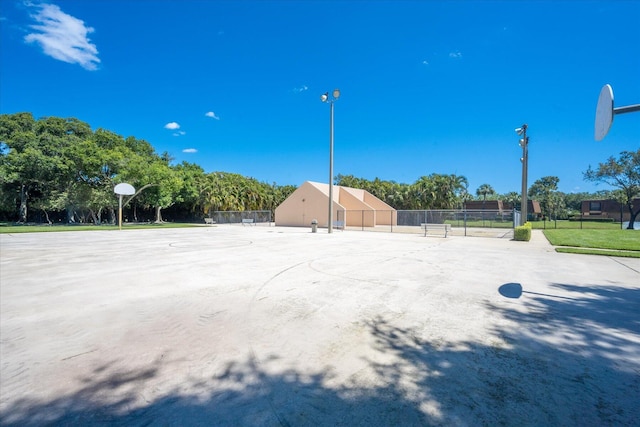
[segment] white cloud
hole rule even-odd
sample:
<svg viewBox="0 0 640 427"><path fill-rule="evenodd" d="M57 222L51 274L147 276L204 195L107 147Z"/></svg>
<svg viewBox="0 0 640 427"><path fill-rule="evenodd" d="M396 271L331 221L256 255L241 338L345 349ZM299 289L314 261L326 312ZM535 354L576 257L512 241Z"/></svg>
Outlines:
<svg viewBox="0 0 640 427"><path fill-rule="evenodd" d="M461 52L460 51L456 51L454 52L450 52L449 55L450 58L461 58L462 56Z"/></svg>
<svg viewBox="0 0 640 427"><path fill-rule="evenodd" d="M83 21L65 13L56 5L50 4L27 4L39 10L30 17L38 23L29 27L36 31L26 35L24 39L28 43L36 43L40 45L46 55L68 63L76 63L88 70L96 70L99 63L98 52L95 44L91 43L87 35L95 30L91 27L87 27Z"/></svg>
<svg viewBox="0 0 640 427"><path fill-rule="evenodd" d="M174 136L182 136L186 134L186 132L184 131L179 131L172 134Z"/></svg>
<svg viewBox="0 0 640 427"><path fill-rule="evenodd" d="M296 93L300 93L308 90L308 86L304 85L300 86L302 87L295 88L292 90Z"/></svg>
<svg viewBox="0 0 640 427"><path fill-rule="evenodd" d="M185 153L197 153L198 150L194 148L186 148L188 149L183 149L182 152Z"/></svg>
<svg viewBox="0 0 640 427"><path fill-rule="evenodd" d="M174 122L169 122L171 123L167 123L164 127L165 129L174 130L179 129L180 127L180 125L178 123Z"/></svg>
<svg viewBox="0 0 640 427"><path fill-rule="evenodd" d="M217 116L216 116L214 112L210 111L205 114L205 116L218 120L220 120L221 119Z"/></svg>

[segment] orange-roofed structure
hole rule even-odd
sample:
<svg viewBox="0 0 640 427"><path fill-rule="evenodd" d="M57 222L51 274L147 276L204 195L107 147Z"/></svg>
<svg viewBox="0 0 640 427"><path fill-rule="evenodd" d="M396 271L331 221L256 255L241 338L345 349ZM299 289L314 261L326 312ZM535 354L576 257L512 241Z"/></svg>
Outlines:
<svg viewBox="0 0 640 427"><path fill-rule="evenodd" d="M361 227L373 227L379 225L397 225L397 219L396 210L381 200L365 190L334 185L333 198L333 214L334 226ZM275 209L275 226L310 226L313 219L317 220L319 227L328 227L329 191L329 184L306 181Z"/></svg>

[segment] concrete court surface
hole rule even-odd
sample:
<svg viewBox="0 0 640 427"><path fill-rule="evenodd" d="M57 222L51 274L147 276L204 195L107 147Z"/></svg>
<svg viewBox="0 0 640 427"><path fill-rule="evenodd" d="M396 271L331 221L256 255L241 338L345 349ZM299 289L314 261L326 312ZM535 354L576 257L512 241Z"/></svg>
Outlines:
<svg viewBox="0 0 640 427"><path fill-rule="evenodd" d="M312 233L306 228L220 226L180 229L102 231L0 235L0 424L8 426L41 425L102 425L375 426L410 425L474 426L514 425L565 426L639 425L640 415L640 260L556 253L538 230L530 242L516 242L508 239L346 231Z"/></svg>

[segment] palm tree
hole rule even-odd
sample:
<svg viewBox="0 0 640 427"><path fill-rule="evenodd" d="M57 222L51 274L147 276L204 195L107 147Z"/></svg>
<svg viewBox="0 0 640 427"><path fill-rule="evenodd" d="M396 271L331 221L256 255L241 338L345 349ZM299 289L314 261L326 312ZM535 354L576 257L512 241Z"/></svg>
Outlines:
<svg viewBox="0 0 640 427"><path fill-rule="evenodd" d="M519 193L512 191L501 196L501 200L502 200L510 205L512 209L515 207L520 205L521 196L520 193Z"/></svg>
<svg viewBox="0 0 640 427"><path fill-rule="evenodd" d="M486 201L487 194L488 195L495 195L496 193L492 186L488 184L483 184L476 190L476 194L478 197L482 196L483 198L483 207L484 205L484 201Z"/></svg>
<svg viewBox="0 0 640 427"><path fill-rule="evenodd" d="M431 176L422 176L412 185L412 189L416 195L417 203L416 209L428 209L432 208L434 201L436 197L436 191L434 185L433 180Z"/></svg>
<svg viewBox="0 0 640 427"><path fill-rule="evenodd" d="M492 186L488 184L483 184L476 190L476 194L478 197L481 196L483 197L482 211L483 209L482 215L483 225L484 227L484 215L485 217L484 207L487 195L492 195L496 194L496 193Z"/></svg>
<svg viewBox="0 0 640 427"><path fill-rule="evenodd" d="M468 189L468 180L465 176L452 174L450 177L454 189L455 195L455 204L458 206L464 206L464 202L466 201L469 196Z"/></svg>

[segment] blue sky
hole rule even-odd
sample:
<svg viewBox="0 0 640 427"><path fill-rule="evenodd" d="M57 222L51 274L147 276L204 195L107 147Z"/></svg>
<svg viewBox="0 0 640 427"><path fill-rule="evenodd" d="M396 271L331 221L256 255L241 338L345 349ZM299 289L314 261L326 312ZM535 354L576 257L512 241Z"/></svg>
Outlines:
<svg viewBox="0 0 640 427"><path fill-rule="evenodd" d="M542 176L558 175L562 192L606 190L582 179L584 170L624 151L640 147L640 113L617 115L609 135L601 142L594 141L594 114L600 89L606 82L613 86L616 106L640 103L640 1L335 1L77 0L46 3L1 0L0 114L30 111L36 116L75 117L93 126L149 141L158 152L201 165L207 171L235 172L271 183L299 185L306 180L327 182L329 174L329 105L320 101L320 95L339 87L342 96L335 104L335 140L334 173L409 183L432 173L466 175L471 193L486 182L500 193L521 190L521 151L514 129L527 122L529 129L529 185Z"/></svg>

